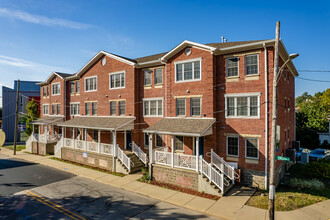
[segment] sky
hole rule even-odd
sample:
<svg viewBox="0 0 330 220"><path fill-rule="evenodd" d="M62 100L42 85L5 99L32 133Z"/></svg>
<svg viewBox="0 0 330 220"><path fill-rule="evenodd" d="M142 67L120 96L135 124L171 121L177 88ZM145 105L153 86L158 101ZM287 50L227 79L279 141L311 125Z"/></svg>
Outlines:
<svg viewBox="0 0 330 220"><path fill-rule="evenodd" d="M330 1L294 1L220 1L183 1L177 0L153 1L99 0L88 1L82 0L12 0L8 1L0 0L0 86L6 86L13 87L15 79L38 81L43 81L54 71L72 73L79 71L98 51L103 50L131 58L135 58L168 51L183 41L188 40L200 43L207 43L220 42L223 35L230 42L235 41L275 39L276 20L281 22L281 37L289 53L300 53L299 57L293 61L300 75L296 80L296 97L305 92L312 94L325 90L330 87L330 61L328 52L330 48ZM303 79L321 80L321 82L312 81Z"/></svg>

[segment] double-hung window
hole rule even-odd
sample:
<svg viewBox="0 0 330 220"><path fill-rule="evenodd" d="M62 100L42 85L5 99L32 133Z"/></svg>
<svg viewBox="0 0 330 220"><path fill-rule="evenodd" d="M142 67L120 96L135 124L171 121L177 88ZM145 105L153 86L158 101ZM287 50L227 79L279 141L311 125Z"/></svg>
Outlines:
<svg viewBox="0 0 330 220"><path fill-rule="evenodd" d="M92 76L94 77L89 77L85 78L85 90L86 92L97 91L97 76Z"/></svg>
<svg viewBox="0 0 330 220"><path fill-rule="evenodd" d="M231 77L238 76L239 74L239 58L237 57L233 57L235 58L227 58L226 62L227 64L227 77Z"/></svg>
<svg viewBox="0 0 330 220"><path fill-rule="evenodd" d="M163 69L155 69L154 71L155 79L154 77L155 81L155 85L160 84L164 83L163 82Z"/></svg>
<svg viewBox="0 0 330 220"><path fill-rule="evenodd" d="M49 95L49 87L47 85L46 89L46 93L48 97Z"/></svg>
<svg viewBox="0 0 330 220"><path fill-rule="evenodd" d="M46 94L46 87L43 87L43 95L45 98Z"/></svg>
<svg viewBox="0 0 330 220"><path fill-rule="evenodd" d="M152 71L150 70L144 70L144 85L146 86L150 86L151 85L151 81Z"/></svg>
<svg viewBox="0 0 330 220"><path fill-rule="evenodd" d="M43 114L45 115L49 115L49 104L44 104L43 107Z"/></svg>
<svg viewBox="0 0 330 220"><path fill-rule="evenodd" d="M253 54L255 55L248 55L245 57L246 71L246 75L255 75L259 74L258 65L258 54Z"/></svg>
<svg viewBox="0 0 330 220"><path fill-rule="evenodd" d="M163 139L162 135L157 134L155 135L156 137L156 147L163 147Z"/></svg>
<svg viewBox="0 0 330 220"><path fill-rule="evenodd" d="M114 101L111 101L110 104L110 115L112 116L116 116L116 103L118 102Z"/></svg>
<svg viewBox="0 0 330 220"><path fill-rule="evenodd" d="M161 99L145 99L144 101L143 99L144 109L144 116L162 116L163 114L163 100Z"/></svg>
<svg viewBox="0 0 330 220"><path fill-rule="evenodd" d="M60 115L61 114L60 107L62 105L58 104L57 105L57 114Z"/></svg>
<svg viewBox="0 0 330 220"><path fill-rule="evenodd" d="M259 117L260 113L260 108L259 104L260 100L260 94L256 94L246 95L236 94L238 95L225 95L226 99L226 117L250 117L255 118Z"/></svg>
<svg viewBox="0 0 330 220"><path fill-rule="evenodd" d="M182 136L175 136L175 150L182 151L184 150L184 137Z"/></svg>
<svg viewBox="0 0 330 220"><path fill-rule="evenodd" d="M176 82L192 81L196 81L201 79L201 59L197 59L199 60L189 61L179 62L175 63L176 67Z"/></svg>
<svg viewBox="0 0 330 220"><path fill-rule="evenodd" d="M74 94L75 90L75 83L74 82L70 82L70 94Z"/></svg>
<svg viewBox="0 0 330 220"><path fill-rule="evenodd" d="M75 115L80 115L80 103L70 103L70 115L74 116Z"/></svg>
<svg viewBox="0 0 330 220"><path fill-rule="evenodd" d="M176 99L176 115L179 116L185 116L185 107L186 107L185 105L186 99Z"/></svg>
<svg viewBox="0 0 330 220"><path fill-rule="evenodd" d="M56 115L56 105L54 104L52 104L52 115Z"/></svg>
<svg viewBox="0 0 330 220"><path fill-rule="evenodd" d="M254 159L258 159L259 157L259 139L257 138L246 138L246 157L249 158Z"/></svg>
<svg viewBox="0 0 330 220"><path fill-rule="evenodd" d="M194 116L200 116L201 114L201 98L191 98L191 115Z"/></svg>
<svg viewBox="0 0 330 220"><path fill-rule="evenodd" d="M119 101L119 115L125 115L125 101Z"/></svg>
<svg viewBox="0 0 330 220"><path fill-rule="evenodd" d="M227 140L227 155L230 156L235 156L235 157L239 156L239 138L237 137L229 137L228 135Z"/></svg>
<svg viewBox="0 0 330 220"><path fill-rule="evenodd" d="M85 104L85 115L90 115L90 104L91 103L87 102Z"/></svg>
<svg viewBox="0 0 330 220"><path fill-rule="evenodd" d="M145 148L149 148L149 135L146 133L144 133L144 144Z"/></svg>
<svg viewBox="0 0 330 220"><path fill-rule="evenodd" d="M92 105L92 115L97 115L97 102L93 102Z"/></svg>
<svg viewBox="0 0 330 220"><path fill-rule="evenodd" d="M76 81L76 93L79 94L80 92L80 81Z"/></svg>
<svg viewBox="0 0 330 220"><path fill-rule="evenodd" d="M52 95L59 95L60 93L60 83L56 83L52 84Z"/></svg>
<svg viewBox="0 0 330 220"><path fill-rule="evenodd" d="M110 73L110 89L126 88L125 87L125 71L122 72Z"/></svg>

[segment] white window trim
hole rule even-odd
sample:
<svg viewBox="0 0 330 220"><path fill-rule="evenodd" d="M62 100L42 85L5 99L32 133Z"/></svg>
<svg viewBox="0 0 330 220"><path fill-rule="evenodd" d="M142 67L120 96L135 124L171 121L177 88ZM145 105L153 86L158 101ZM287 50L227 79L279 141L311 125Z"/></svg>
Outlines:
<svg viewBox="0 0 330 220"><path fill-rule="evenodd" d="M110 117L116 117L117 115L117 106L119 105L117 101L111 101L109 102L110 112ZM111 112L111 102L114 102L115 104L115 114L112 115ZM118 110L119 112L119 109Z"/></svg>
<svg viewBox="0 0 330 220"><path fill-rule="evenodd" d="M143 85L146 86L147 86L147 87L152 85L152 76L154 71L153 71L149 69L145 69L144 71L143 69L143 77L144 75L143 81ZM145 84L145 78L146 80L145 75L145 71L149 71L151 73L150 76L150 84Z"/></svg>
<svg viewBox="0 0 330 220"><path fill-rule="evenodd" d="M238 136L227 136L226 139L226 155L232 157L239 157L239 137ZM228 139L229 137L232 138L237 138L238 140L238 155L232 155L228 153Z"/></svg>
<svg viewBox="0 0 330 220"><path fill-rule="evenodd" d="M126 111L126 101L118 101L118 115L121 116L125 116L127 112ZM125 114L120 114L120 102L124 102L125 104L125 108L124 111L125 109Z"/></svg>
<svg viewBox="0 0 330 220"><path fill-rule="evenodd" d="M190 99L190 113L191 117L197 117L202 115L202 97L193 97L191 98ZM193 99L200 99L200 115L192 115L192 107L191 100Z"/></svg>
<svg viewBox="0 0 330 220"><path fill-rule="evenodd" d="M124 70L125 71L121 71L113 72L109 73L109 90L121 89L126 88L126 71ZM120 79L120 87L111 88L111 75L122 74L120 73L124 73L124 85L122 88L121 83L121 76Z"/></svg>
<svg viewBox="0 0 330 220"><path fill-rule="evenodd" d="M160 97L156 98L145 98L141 99L143 100L143 116L146 117L163 117L164 113L164 99L163 97ZM153 101L157 101L156 103L156 107L157 115L150 115L150 102L149 103L149 115L145 115L145 101ZM161 101L162 101L162 114L160 115L158 115L158 101Z"/></svg>
<svg viewBox="0 0 330 220"><path fill-rule="evenodd" d="M80 102L70 102L70 116L80 116ZM71 104L79 104L79 114L71 114Z"/></svg>
<svg viewBox="0 0 330 220"><path fill-rule="evenodd" d="M175 107L176 113L176 117L185 117L186 115L186 110L187 112L186 105L186 100L187 102L186 98L176 98L175 101L176 106L175 104L176 109ZM177 115L177 99L184 99L185 100L184 105L185 103L185 114L183 115Z"/></svg>
<svg viewBox="0 0 330 220"><path fill-rule="evenodd" d="M259 54L250 54L251 55L246 55L245 58L245 76L249 76L253 76L260 75L259 66ZM256 55L257 57L257 67L258 71L257 72L259 73L255 74L250 74L248 75L247 72L246 57L251 56L255 56Z"/></svg>
<svg viewBox="0 0 330 220"><path fill-rule="evenodd" d="M52 96L57 96L61 94L61 86L60 82L56 82L58 83L52 83L51 85L51 89L52 91L51 92ZM59 85L59 93L54 94L53 84L54 85Z"/></svg>
<svg viewBox="0 0 330 220"><path fill-rule="evenodd" d="M238 93L234 94L226 94L224 95L225 99L225 118L236 118L253 119L260 119L260 99L261 93ZM228 116L227 113L228 108L227 103L227 98L236 98L239 97L246 97L248 98L247 103L248 101L248 116L237 116L237 99L233 100L235 101L235 116ZM249 116L250 114L250 97L252 96L256 96L259 98L257 99L258 105L258 112L257 116Z"/></svg>
<svg viewBox="0 0 330 220"><path fill-rule="evenodd" d="M85 92L93 92L97 91L98 85L98 78L96 74L95 76L85 77L84 82L84 88ZM90 90L88 91L86 90L87 86L86 81L87 79L91 79L92 78L96 78L96 89L94 90Z"/></svg>
<svg viewBox="0 0 330 220"><path fill-rule="evenodd" d="M226 78L235 78L239 77L239 73L240 69L239 68L240 58L238 57L228 57L230 58L226 58ZM228 76L228 59L238 59L238 71L237 76Z"/></svg>
<svg viewBox="0 0 330 220"><path fill-rule="evenodd" d="M256 138L249 137L245 138L245 157L248 159L259 160L259 143L259 138ZM257 157L248 157L247 154L247 140L250 139L257 139L257 145L258 143L257 149L258 147L257 151L257 155L258 155Z"/></svg>
<svg viewBox="0 0 330 220"><path fill-rule="evenodd" d="M49 115L49 104L43 104L43 115L48 115ZM47 107L48 109L48 113L46 114L45 113L44 107Z"/></svg>
<svg viewBox="0 0 330 220"><path fill-rule="evenodd" d="M179 61L174 62L175 76L175 83L183 83L188 82L201 81L202 79L202 59L201 57L199 58L191 59L187 60ZM199 61L200 63L200 77L199 79L185 80L184 77L184 69L182 69L182 79L181 81L177 81L177 70L176 65L179 64L187 63L192 62L196 62L194 61ZM192 70L192 75L194 78L194 67Z"/></svg>

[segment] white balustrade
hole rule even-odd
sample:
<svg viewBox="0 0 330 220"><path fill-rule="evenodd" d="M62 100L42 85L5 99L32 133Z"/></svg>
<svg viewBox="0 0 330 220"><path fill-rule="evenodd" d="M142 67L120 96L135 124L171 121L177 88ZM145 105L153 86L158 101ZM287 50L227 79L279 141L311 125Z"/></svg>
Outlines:
<svg viewBox="0 0 330 220"><path fill-rule="evenodd" d="M75 140L75 146L74 144L75 148L76 149L85 150L85 141L81 140Z"/></svg>
<svg viewBox="0 0 330 220"><path fill-rule="evenodd" d="M120 149L119 145L116 146L117 157L128 170L130 173L131 167L131 161L129 157L125 154L123 150Z"/></svg>
<svg viewBox="0 0 330 220"><path fill-rule="evenodd" d="M140 160L146 165L147 165L147 154L143 152L139 146L134 143L134 140L132 143L132 151L139 159Z"/></svg>
<svg viewBox="0 0 330 220"><path fill-rule="evenodd" d="M68 138L64 138L64 146L67 147L73 148L74 147L73 143L73 139Z"/></svg>
<svg viewBox="0 0 330 220"><path fill-rule="evenodd" d="M172 159L171 154L170 152L158 151L154 151L154 162L157 164L159 164L171 166L172 164Z"/></svg>
<svg viewBox="0 0 330 220"><path fill-rule="evenodd" d="M96 142L87 142L87 151L97 152L98 147L98 143Z"/></svg>
<svg viewBox="0 0 330 220"><path fill-rule="evenodd" d="M235 171L234 167L227 163L223 158L219 156L212 150L211 151L211 163L218 169L223 173L233 182L235 181L233 180L239 178L239 176Z"/></svg>
<svg viewBox="0 0 330 220"><path fill-rule="evenodd" d="M101 150L100 148L100 153L105 154L112 155L113 153L113 145L111 144L106 144L102 143L100 144Z"/></svg>
<svg viewBox="0 0 330 220"><path fill-rule="evenodd" d="M174 153L174 167L182 168L187 169L196 170L196 156L192 155L180 154Z"/></svg>

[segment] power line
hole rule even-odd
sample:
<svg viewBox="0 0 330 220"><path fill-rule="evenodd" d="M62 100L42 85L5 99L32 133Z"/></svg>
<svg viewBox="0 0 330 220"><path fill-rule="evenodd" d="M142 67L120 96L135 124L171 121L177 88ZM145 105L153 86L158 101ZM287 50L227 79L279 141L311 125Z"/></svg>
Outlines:
<svg viewBox="0 0 330 220"><path fill-rule="evenodd" d="M308 81L321 82L323 82L330 83L330 81L323 80L319 80L311 79L300 77L296 77L296 78Z"/></svg>

